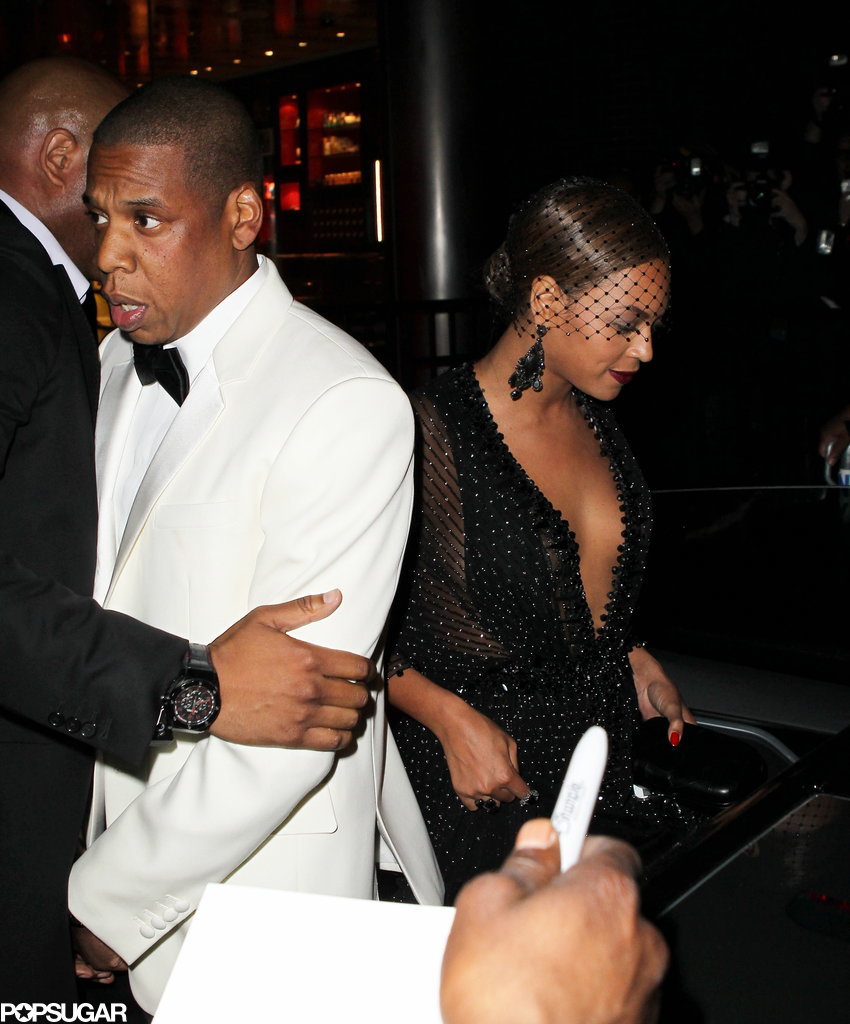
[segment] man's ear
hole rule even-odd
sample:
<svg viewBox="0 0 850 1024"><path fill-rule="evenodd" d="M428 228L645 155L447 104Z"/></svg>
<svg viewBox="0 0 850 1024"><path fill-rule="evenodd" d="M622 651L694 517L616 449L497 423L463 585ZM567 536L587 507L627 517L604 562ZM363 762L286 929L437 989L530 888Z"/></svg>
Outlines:
<svg viewBox="0 0 850 1024"><path fill-rule="evenodd" d="M232 229L232 237L234 248L240 251L247 249L254 243L262 225L263 215L263 204L254 185L246 183L233 190L228 198L228 204L235 213Z"/></svg>
<svg viewBox="0 0 850 1024"><path fill-rule="evenodd" d="M51 185L64 192L69 187L79 181L80 166L85 160L85 155L75 135L65 128L54 128L46 133L39 150L39 166Z"/></svg>

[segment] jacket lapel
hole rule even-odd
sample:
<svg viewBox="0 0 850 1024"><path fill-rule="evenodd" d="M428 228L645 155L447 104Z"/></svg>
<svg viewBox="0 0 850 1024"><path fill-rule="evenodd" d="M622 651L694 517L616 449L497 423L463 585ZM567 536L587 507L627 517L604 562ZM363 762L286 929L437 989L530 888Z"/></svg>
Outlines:
<svg viewBox="0 0 850 1024"><path fill-rule="evenodd" d="M134 412L134 404L125 399L125 393L133 381L135 371L131 358L104 369L104 384L95 439L98 497L97 565L94 588L94 600L103 603L113 575L117 545L114 505L114 484L122 453L122 447L109 443L113 438L126 436L127 422Z"/></svg>
<svg viewBox="0 0 850 1024"><path fill-rule="evenodd" d="M170 427L143 478L129 514L128 521L119 545L109 590L106 596L107 601L143 529L163 492L220 416L224 406L218 380L211 361L204 368L192 384L189 394Z"/></svg>
<svg viewBox="0 0 850 1024"><path fill-rule="evenodd" d="M273 266L268 266L262 287L215 348L212 357L192 384L188 395L150 464L137 493L118 550L106 600L110 597L121 572L163 492L218 419L224 408L224 395L229 384L248 378L257 357L294 301ZM104 417L106 397L113 392L118 402L121 388L110 381L105 393L100 415ZM108 446L108 428L102 419L98 430ZM128 369L133 370L131 358Z"/></svg>
<svg viewBox="0 0 850 1024"><path fill-rule="evenodd" d="M15 248L20 248L26 256L34 260L41 273L46 274L48 285L53 275L69 317L71 332L78 347L90 411L93 423L96 418L100 368L96 335L88 321L64 267L52 264L46 250L30 230L23 225L6 205L0 201L0 221L5 242L8 238Z"/></svg>
<svg viewBox="0 0 850 1024"><path fill-rule="evenodd" d="M79 349L81 363L85 380L92 421L93 425L96 417L100 375L100 366L96 336L74 291L70 280L64 267L58 265L53 268L59 281L59 285L68 314L73 333Z"/></svg>

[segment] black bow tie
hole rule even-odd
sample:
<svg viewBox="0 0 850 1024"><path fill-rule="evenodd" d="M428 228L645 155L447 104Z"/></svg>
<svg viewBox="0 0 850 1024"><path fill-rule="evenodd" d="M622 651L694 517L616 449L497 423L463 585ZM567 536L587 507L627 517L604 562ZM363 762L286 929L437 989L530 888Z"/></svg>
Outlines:
<svg viewBox="0 0 850 1024"><path fill-rule="evenodd" d="M159 345L144 345L133 342L135 370L142 385L158 382L180 407L182 405L189 391L189 380L187 371L178 350L174 348L166 349Z"/></svg>

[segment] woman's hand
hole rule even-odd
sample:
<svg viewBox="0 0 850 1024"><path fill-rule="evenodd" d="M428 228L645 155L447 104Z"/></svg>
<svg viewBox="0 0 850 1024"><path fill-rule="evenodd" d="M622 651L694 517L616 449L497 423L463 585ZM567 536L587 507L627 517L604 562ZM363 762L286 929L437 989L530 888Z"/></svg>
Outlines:
<svg viewBox="0 0 850 1024"><path fill-rule="evenodd" d="M530 789L518 773L517 743L493 721L467 704L444 722L436 733L443 747L454 789L464 806L471 811L478 810L474 801L491 798L499 802L509 802L527 795Z"/></svg>
<svg viewBox="0 0 850 1024"><path fill-rule="evenodd" d="M673 746L678 745L681 738L685 721L695 725L696 719L682 699L678 689L655 658L644 648L635 648L628 655L633 673L639 709L644 720L654 717L666 717L668 721L668 738Z"/></svg>
<svg viewBox="0 0 850 1024"><path fill-rule="evenodd" d="M388 679L388 695L391 703L429 729L440 740L449 768L453 787L464 806L471 811L477 810L476 801L508 802L528 796L530 790L518 773L517 746L514 740L489 718L474 709L458 695L438 685L414 669L410 668Z"/></svg>

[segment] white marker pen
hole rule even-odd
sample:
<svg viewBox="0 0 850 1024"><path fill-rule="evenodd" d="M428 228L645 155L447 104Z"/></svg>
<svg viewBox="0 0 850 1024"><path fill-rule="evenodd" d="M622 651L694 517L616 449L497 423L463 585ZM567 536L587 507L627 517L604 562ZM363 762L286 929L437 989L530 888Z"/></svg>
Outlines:
<svg viewBox="0 0 850 1024"><path fill-rule="evenodd" d="M608 755L608 737L604 729L598 726L591 726L582 736L571 757L560 792L551 817L552 824L558 833L560 842L561 872L565 871L577 861L595 806Z"/></svg>

